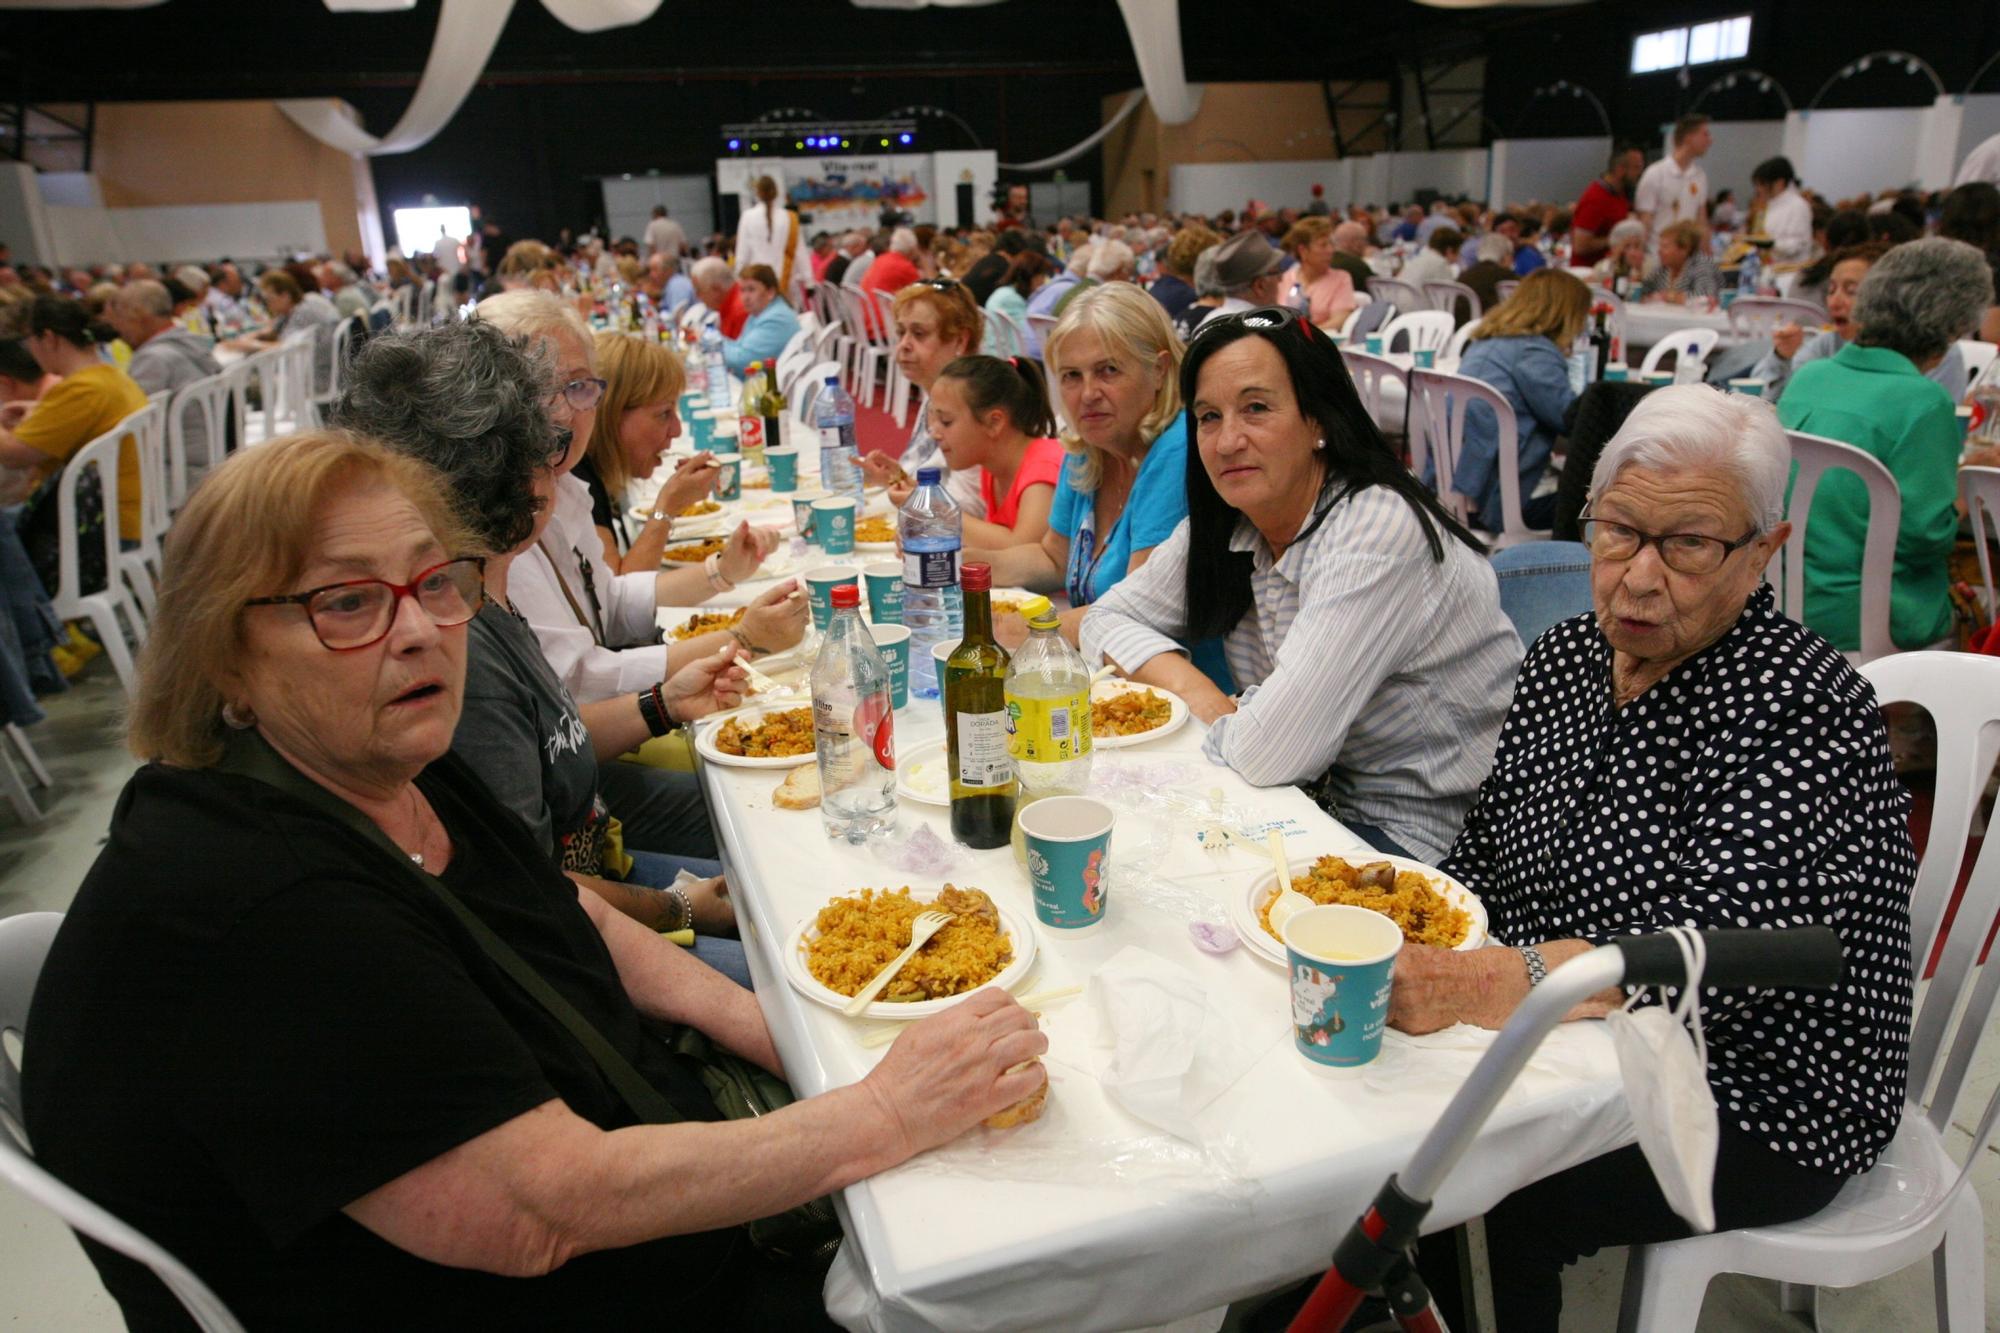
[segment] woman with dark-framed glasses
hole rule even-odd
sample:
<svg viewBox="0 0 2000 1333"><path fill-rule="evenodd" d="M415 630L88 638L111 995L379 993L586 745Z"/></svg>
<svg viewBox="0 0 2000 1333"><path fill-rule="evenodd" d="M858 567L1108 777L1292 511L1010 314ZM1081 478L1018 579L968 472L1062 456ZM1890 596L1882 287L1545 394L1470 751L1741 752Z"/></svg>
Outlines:
<svg viewBox="0 0 2000 1333"><path fill-rule="evenodd" d="M1874 1161L1894 1135L1903 1102L1911 989L1908 904L1916 866L1907 829L1908 797L1896 780L1874 690L1825 639L1778 612L1762 575L1790 531L1782 519L1791 451L1769 404L1695 385L1661 389L1641 400L1597 460L1582 528L1592 559L1593 611L1546 630L1526 655L1490 773L1443 868L1482 898L1498 946L1460 953L1409 945L1398 958L1389 1022L1419 1034L1461 1022L1497 1029L1545 973L1610 937L1669 928L1832 926L1843 938L1846 975L1833 991L1704 991L1707 1068L1720 1125L1713 1194L1718 1230L1772 1224L1811 1215ZM1562 1267L1600 1248L1688 1236L1635 1146L1554 1175L1504 1200L1486 1220L1499 1327L1534 1331L1558 1328Z"/></svg>
<svg viewBox="0 0 2000 1333"><path fill-rule="evenodd" d="M1256 785L1304 784L1337 818L1379 850L1434 860L1449 846L1487 768L1520 660L1521 643L1499 605L1495 576L1474 539L1405 468L1366 413L1331 339L1290 310L1274 307L1210 319L1189 346L1179 373L1191 442L1185 470L1188 516L1142 565L1089 607L1081 622L1084 655L1181 695L1210 728L1203 751ZM1239 695L1226 695L1178 646L1219 637Z"/></svg>

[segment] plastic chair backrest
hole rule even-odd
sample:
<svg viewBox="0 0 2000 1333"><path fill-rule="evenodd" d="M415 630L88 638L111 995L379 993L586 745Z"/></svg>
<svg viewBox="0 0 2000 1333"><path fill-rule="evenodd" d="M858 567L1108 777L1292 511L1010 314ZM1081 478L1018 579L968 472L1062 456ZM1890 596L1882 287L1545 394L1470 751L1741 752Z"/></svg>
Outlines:
<svg viewBox="0 0 2000 1333"><path fill-rule="evenodd" d="M1379 330L1395 316L1396 308L1393 302L1386 300L1373 300L1356 309L1343 331L1343 339L1347 341L1357 341Z"/></svg>
<svg viewBox="0 0 2000 1333"><path fill-rule="evenodd" d="M0 1052L0 1177L36 1202L56 1213L70 1228L147 1267L172 1291L204 1333L242 1333L242 1326L207 1285L158 1244L57 1179L35 1161L22 1124L20 1074L15 1052L25 1050L29 1009L42 966L63 919L59 912L26 913L0 920L0 1034L5 1034L5 1050Z"/></svg>
<svg viewBox="0 0 2000 1333"><path fill-rule="evenodd" d="M1502 546L1546 538L1548 533L1528 528L1522 517L1519 472L1519 435L1513 408L1499 392L1481 380L1432 370L1415 369L1410 372L1411 436L1420 436L1436 467L1436 490L1445 507L1470 525L1475 521L1468 501L1451 489L1451 474L1462 447L1470 408L1481 402L1491 409L1497 421L1497 472L1501 487L1503 525L1495 540Z"/></svg>
<svg viewBox="0 0 2000 1333"><path fill-rule="evenodd" d="M1407 401L1407 374L1398 364L1385 358L1371 355L1360 349L1343 346L1341 356L1364 406L1372 418L1380 422L1383 406L1383 382L1392 380L1404 386ZM1423 465L1420 459L1416 466L1420 473ZM1412 448L1417 447L1416 440L1411 440Z"/></svg>
<svg viewBox="0 0 2000 1333"><path fill-rule="evenodd" d="M1445 280L1433 280L1423 283L1423 291L1430 301L1432 308L1452 315L1456 323L1459 304L1464 303L1469 311L1468 319L1476 320L1483 315L1483 307L1481 299L1476 291L1464 283Z"/></svg>
<svg viewBox="0 0 2000 1333"><path fill-rule="evenodd" d="M1778 595L1785 614L1804 622L1804 552L1813 496L1825 471L1842 467L1858 475L1869 496L1868 526L1864 541L1859 604L1860 651L1849 656L1860 664L1895 652L1890 633L1891 587L1901 510L1900 491L1891 472L1873 456L1846 443L1789 430L1794 468L1787 513L1793 527L1782 554L1783 576Z"/></svg>
<svg viewBox="0 0 2000 1333"><path fill-rule="evenodd" d="M192 465L211 469L219 464L231 448L240 443L240 430L233 430L233 376L228 370L190 382L175 394L167 412L169 479L169 509L177 513L189 494L188 473ZM203 458L196 461L192 445L197 439L203 447Z"/></svg>
<svg viewBox="0 0 2000 1333"><path fill-rule="evenodd" d="M1455 321L1452 315L1441 311L1419 309L1399 315L1382 329L1385 350L1392 352L1400 350L1416 351L1421 350L1443 351L1455 330ZM1398 348L1398 341L1407 338L1408 348Z"/></svg>
<svg viewBox="0 0 2000 1333"><path fill-rule="evenodd" d="M1480 318L1474 318L1458 328L1454 333L1441 354L1442 359L1455 360L1462 359L1466 347L1484 320Z"/></svg>
<svg viewBox="0 0 2000 1333"><path fill-rule="evenodd" d="M1731 332L1736 338L1755 337L1769 337L1771 330L1780 323L1793 322L1814 329L1826 323L1830 317L1825 308L1814 303L1786 298L1747 296L1735 299L1726 309Z"/></svg>
<svg viewBox="0 0 2000 1333"><path fill-rule="evenodd" d="M121 445L130 430L123 422L78 450L63 467L57 489L59 546L58 561L58 584L51 599L57 615L66 620L87 615L82 599L90 593L82 588L79 570L80 539L76 490L84 475L94 469L98 474L104 516L98 540L103 541L107 587L102 591L114 601L132 608L119 572L122 566L119 533L119 461Z"/></svg>
<svg viewBox="0 0 2000 1333"><path fill-rule="evenodd" d="M830 377L838 378L841 368L837 361L825 360L809 366L799 378L799 392L794 396L797 403L797 418L802 424L811 425L814 421L812 410L819 394L824 391L825 380Z"/></svg>
<svg viewBox="0 0 2000 1333"><path fill-rule="evenodd" d="M1396 314L1407 314L1430 309L1430 303L1416 285L1403 279L1378 276L1368 282L1369 291L1376 302L1386 302L1396 307Z"/></svg>
<svg viewBox="0 0 2000 1333"><path fill-rule="evenodd" d="M1676 330L1662 338L1649 350L1641 365L1642 373L1655 371L1668 355L1675 355L1677 368L1683 358L1691 357L1705 366L1707 359L1721 340L1719 331L1707 328L1691 327Z"/></svg>
<svg viewBox="0 0 2000 1333"><path fill-rule="evenodd" d="M1034 344L1042 358L1046 359L1047 340L1059 321L1056 316L1044 313L1030 313L1025 316L1026 323L1034 338Z"/></svg>
<svg viewBox="0 0 2000 1333"><path fill-rule="evenodd" d="M1967 385L1974 384L1993 362L2000 351L2000 345L1975 339L1960 340L1957 344L1965 370Z"/></svg>
<svg viewBox="0 0 2000 1333"><path fill-rule="evenodd" d="M129 415L120 422L120 429L130 432L137 455L141 492L141 517L140 554L157 568L160 557L160 544L171 522L171 510L169 505L170 475L167 457L166 413L170 396L164 392L151 396L147 407Z"/></svg>
<svg viewBox="0 0 2000 1333"><path fill-rule="evenodd" d="M1994 539L2000 539L2000 467L1963 467L1958 470L1960 490L1966 508L1967 522L1976 550L1987 611L1990 617L2000 618L2000 589L1996 589L1987 529L1992 527Z"/></svg>
<svg viewBox="0 0 2000 1333"><path fill-rule="evenodd" d="M1021 323L1011 315L1003 311L989 310L985 312L989 321L999 332L999 336L1009 345L1005 355L1014 356L1031 355L1026 332Z"/></svg>
<svg viewBox="0 0 2000 1333"><path fill-rule="evenodd" d="M1958 880L1967 843L2000 747L2000 658L1968 653L1915 651L1878 659L1860 667L1882 703L1913 702L1929 711L1937 732L1936 780L1928 839L1910 901L1912 958L1919 975L1942 931L1943 945L1931 983L1916 1014L1910 1041L1908 1098L1927 1107L1927 1117L1942 1136L1951 1127L1953 1107L1968 1080L1977 1046L1989 1025L2000 986L2000 967L1979 965L2000 901L2000 838L1988 834L1946 931L1942 923ZM1967 1161L1977 1159L2000 1102L1998 1090ZM1955 1030L1951 1019L1964 1003Z"/></svg>

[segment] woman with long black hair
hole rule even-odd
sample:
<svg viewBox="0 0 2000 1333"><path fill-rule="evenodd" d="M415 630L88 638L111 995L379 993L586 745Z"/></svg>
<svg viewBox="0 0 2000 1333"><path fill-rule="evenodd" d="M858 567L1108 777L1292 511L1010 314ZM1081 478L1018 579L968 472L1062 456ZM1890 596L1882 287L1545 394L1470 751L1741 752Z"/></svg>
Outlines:
<svg viewBox="0 0 2000 1333"><path fill-rule="evenodd" d="M1331 340L1289 310L1269 308L1210 320L1189 348L1180 371L1191 442L1185 469L1189 516L1144 565L1088 609L1080 633L1086 658L1114 662L1128 677L1178 692L1210 727L1204 753L1258 785L1302 784L1354 833L1384 851L1435 860L1448 848L1489 766L1523 650L1498 603L1496 580L1476 541L1407 470L1368 416ZM1230 698L1187 661L1176 642L1219 637L1241 694Z"/></svg>

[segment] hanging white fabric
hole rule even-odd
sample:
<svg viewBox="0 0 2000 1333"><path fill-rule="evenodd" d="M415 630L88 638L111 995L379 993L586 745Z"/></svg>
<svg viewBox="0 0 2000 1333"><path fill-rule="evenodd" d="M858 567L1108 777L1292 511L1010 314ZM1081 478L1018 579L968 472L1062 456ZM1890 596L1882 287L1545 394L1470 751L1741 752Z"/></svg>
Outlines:
<svg viewBox="0 0 2000 1333"><path fill-rule="evenodd" d="M331 99L282 99L276 104L292 120L321 141L349 153L371 156L407 152L423 146L451 120L480 76L513 8L513 0L443 0L437 30L416 94L393 129L379 139L370 135L355 121L345 104Z"/></svg>
<svg viewBox="0 0 2000 1333"><path fill-rule="evenodd" d="M1001 169L1012 171L1038 171L1062 165L1088 152L1125 120L1148 97L1143 88L1129 93L1125 102L1102 127L1080 142L1052 156L1026 163L997 163Z"/></svg>
<svg viewBox="0 0 2000 1333"><path fill-rule="evenodd" d="M1188 83L1184 69L1178 0L1119 0L1144 86L1156 117L1164 124L1183 124L1194 118L1202 102L1203 88Z"/></svg>
<svg viewBox="0 0 2000 1333"><path fill-rule="evenodd" d="M651 17L659 8L662 0L543 0L544 7L560 21L573 30L580 32L595 32L637 24Z"/></svg>
<svg viewBox="0 0 2000 1333"><path fill-rule="evenodd" d="M1705 968L1705 944L1697 931L1675 926L1666 932L1681 949L1687 981L1678 1005L1668 1010L1663 986L1660 1005L1634 1009L1644 990L1636 991L1626 1006L1607 1017L1640 1147L1669 1206L1698 1233L1712 1232L1715 1226L1713 1187L1719 1132L1715 1101L1707 1076L1707 1056L1700 1015L1700 984Z"/></svg>

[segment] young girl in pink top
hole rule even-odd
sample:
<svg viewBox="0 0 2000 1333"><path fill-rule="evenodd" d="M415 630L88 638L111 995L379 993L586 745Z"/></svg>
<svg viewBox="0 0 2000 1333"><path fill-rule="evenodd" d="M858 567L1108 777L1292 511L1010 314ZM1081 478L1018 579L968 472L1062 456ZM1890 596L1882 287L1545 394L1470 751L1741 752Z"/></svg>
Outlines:
<svg viewBox="0 0 2000 1333"><path fill-rule="evenodd" d="M932 386L928 403L929 427L953 473L978 468L987 518L964 518L964 546L984 548L1039 544L1046 530L1065 455L1061 442L1053 437L1054 425L1041 373L1032 359L962 356L948 363ZM907 485L892 487L890 497L899 508L911 489Z"/></svg>

